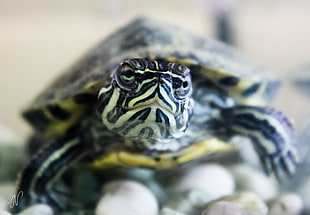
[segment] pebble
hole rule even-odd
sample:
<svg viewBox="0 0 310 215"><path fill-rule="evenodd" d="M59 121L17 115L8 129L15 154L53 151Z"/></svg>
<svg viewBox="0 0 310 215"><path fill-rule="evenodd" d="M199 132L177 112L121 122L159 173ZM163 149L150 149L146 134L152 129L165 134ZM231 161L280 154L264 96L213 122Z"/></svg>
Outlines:
<svg viewBox="0 0 310 215"><path fill-rule="evenodd" d="M250 167L243 164L237 164L239 165L235 165L230 168L231 172L235 179L236 186L238 191L248 191L252 192L256 194L265 201L274 198L278 193L278 184L275 178L271 177L269 177L261 171L255 169Z"/></svg>
<svg viewBox="0 0 310 215"><path fill-rule="evenodd" d="M297 195L293 193L285 193L287 194L282 194L282 195L275 199L270 201L269 214L270 215L300 215L303 209L303 202L301 198Z"/></svg>
<svg viewBox="0 0 310 215"><path fill-rule="evenodd" d="M172 196L169 200L165 207L184 213L192 214L195 209L195 208L200 207L204 205L208 202L210 198L208 194L205 192L201 190L196 189L192 189L179 194L176 197Z"/></svg>
<svg viewBox="0 0 310 215"><path fill-rule="evenodd" d="M0 215L10 215L12 214L8 212L3 210L0 210Z"/></svg>
<svg viewBox="0 0 310 215"><path fill-rule="evenodd" d="M18 215L54 215L54 213L52 209L52 208L47 205L43 204L35 204L37 205L33 205L20 212Z"/></svg>
<svg viewBox="0 0 310 215"><path fill-rule="evenodd" d="M260 215L267 215L268 211L268 208L264 201L259 197L256 194L248 192L242 192L240 193L239 193L223 197L208 204L209 206L218 203L216 202L221 202L223 201L232 203L246 210L255 212L256 213Z"/></svg>
<svg viewBox="0 0 310 215"><path fill-rule="evenodd" d="M247 210L233 203L225 201L220 201L213 204L205 210L203 211L202 215L260 215L259 213Z"/></svg>
<svg viewBox="0 0 310 215"><path fill-rule="evenodd" d="M154 171L148 169L142 168L116 168L114 169L112 168L108 170L110 171L103 171L100 175L100 182L115 180L132 180L143 184L147 186L155 195L158 201L162 204L167 201L166 200L166 191L167 190L163 189L162 185L158 183L158 180L154 178ZM95 175L98 176L98 174Z"/></svg>
<svg viewBox="0 0 310 215"><path fill-rule="evenodd" d="M13 183L2 183L4 184L0 184L0 209L4 210L8 209L7 207L10 203L10 201L15 192L15 184Z"/></svg>
<svg viewBox="0 0 310 215"><path fill-rule="evenodd" d="M174 193L179 193L190 190L196 189L201 190L209 195L209 201L216 199L223 196L228 195L233 193L235 189L235 184L234 180L232 176L228 170L222 166L217 164L202 164L192 168L186 171L185 174L180 177L172 189Z"/></svg>
<svg viewBox="0 0 310 215"><path fill-rule="evenodd" d="M173 210L169 208L164 208L160 211L159 215L186 215L186 214Z"/></svg>
<svg viewBox="0 0 310 215"><path fill-rule="evenodd" d="M128 215L157 215L159 208L158 203L154 195L148 188L141 184L133 181L127 180L119 180L117 181L113 181L106 184L103 189L103 195L98 204L96 208L96 215L121 215L125 214Z"/></svg>

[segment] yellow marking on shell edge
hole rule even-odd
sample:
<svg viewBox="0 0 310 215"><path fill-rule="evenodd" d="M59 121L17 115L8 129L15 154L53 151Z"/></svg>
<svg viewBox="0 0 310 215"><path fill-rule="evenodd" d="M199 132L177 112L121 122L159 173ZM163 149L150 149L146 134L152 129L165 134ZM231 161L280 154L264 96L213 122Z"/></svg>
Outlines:
<svg viewBox="0 0 310 215"><path fill-rule="evenodd" d="M201 72L211 79L214 84L223 89L230 94L231 98L232 97L240 104L254 105L261 106L266 105L267 100L263 99L262 93L263 94L268 84L269 83L262 82L258 90L252 95L248 97L244 97L241 95L243 90L244 90L256 83L261 79L253 77L249 78L245 77L241 77L240 81L239 82L236 86L228 86L226 87L222 85L218 84L220 79L227 77L228 75L226 72L212 69L213 68L202 67L202 68ZM171 62L175 62L188 66L195 64L195 65L199 63L192 60L186 59L180 59L172 57L167 59L167 60Z"/></svg>
<svg viewBox="0 0 310 215"><path fill-rule="evenodd" d="M174 167L178 165L186 163L193 160L208 156L209 155L218 154L234 150L235 147L231 145L216 138L211 138L202 141L178 152L174 153L164 153L157 156L152 156L142 155L137 153L133 153L122 151L113 152L104 155L92 162L87 165L91 168L98 169L102 169L110 167L119 166L134 166L158 169L166 169Z"/></svg>
<svg viewBox="0 0 310 215"><path fill-rule="evenodd" d="M68 99L61 100L55 103L54 104L59 106L64 109L70 112L71 114L70 118L67 120L60 120L53 117L46 107L42 108L43 111L46 116L50 121L50 123L47 127L46 130L43 135L47 137L48 138L58 137L64 135L72 126L76 124L87 108L89 104L79 104L75 102L72 98L68 98ZM97 95L105 80L101 80L103 81L89 83L87 86L85 86L83 90L77 93L77 94L84 93L88 93Z"/></svg>
<svg viewBox="0 0 310 215"><path fill-rule="evenodd" d="M45 108L43 109L46 116L50 121L51 124L47 127L46 131L43 135L49 138L61 136L65 134L71 126L75 124L85 110L86 109L86 105L78 105L71 100L72 99L66 99L68 100L63 100L58 103L54 103L66 110L70 110L70 114L74 112L68 120L62 121L57 119L53 117L49 111Z"/></svg>
<svg viewBox="0 0 310 215"><path fill-rule="evenodd" d="M212 70L207 68L203 68L202 71L205 75L209 77L218 87L223 88L230 94L230 96L234 98L238 103L243 104L252 105L256 105L260 106L266 104L266 102L263 98L262 93L264 93L264 91L267 85L266 83L262 83L259 79L254 77L250 78L245 77L241 77L237 85L235 86L225 86L218 84L220 79L224 78L228 76L227 73L220 71ZM260 85L258 90L252 95L248 97L246 97L242 96L242 92L246 89L247 89L256 83L259 83L260 81Z"/></svg>
<svg viewBox="0 0 310 215"><path fill-rule="evenodd" d="M216 138L211 138L202 141L192 146L192 148L186 153L178 158L178 163L185 163L197 158L212 154L221 153L222 153L234 150L235 148L234 146L226 142L220 140Z"/></svg>

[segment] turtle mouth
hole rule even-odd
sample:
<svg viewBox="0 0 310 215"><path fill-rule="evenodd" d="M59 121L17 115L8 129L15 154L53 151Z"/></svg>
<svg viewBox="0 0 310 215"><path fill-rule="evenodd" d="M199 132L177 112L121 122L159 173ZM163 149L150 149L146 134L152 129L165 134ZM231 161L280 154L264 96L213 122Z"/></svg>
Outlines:
<svg viewBox="0 0 310 215"><path fill-rule="evenodd" d="M175 116L176 115L177 115L176 111L173 110L170 106L164 105L159 102L156 99L155 101L151 101L143 103L138 104L133 107L129 108L124 108L128 111L137 111L148 108L156 109L160 109L165 111L165 112Z"/></svg>

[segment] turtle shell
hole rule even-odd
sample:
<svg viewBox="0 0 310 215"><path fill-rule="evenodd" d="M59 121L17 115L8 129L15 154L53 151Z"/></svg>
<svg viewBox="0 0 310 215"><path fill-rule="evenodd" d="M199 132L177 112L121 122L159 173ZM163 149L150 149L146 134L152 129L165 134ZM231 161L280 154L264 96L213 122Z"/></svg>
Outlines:
<svg viewBox="0 0 310 215"><path fill-rule="evenodd" d="M121 61L130 58L140 58L161 59L173 62L182 63L190 68L193 77L207 79L214 83L213 84L227 92L238 104L259 105L263 105L271 99L278 85L278 81L268 73L265 69L251 62L233 49L222 43L195 35L177 27L158 22L148 18L143 17L137 19L120 29L98 44L94 47L76 63L67 70L46 89L42 92L24 112L23 115L26 119L34 128L48 137L62 136L70 127L75 125L83 115L87 108L93 104L101 87L111 76Z"/></svg>

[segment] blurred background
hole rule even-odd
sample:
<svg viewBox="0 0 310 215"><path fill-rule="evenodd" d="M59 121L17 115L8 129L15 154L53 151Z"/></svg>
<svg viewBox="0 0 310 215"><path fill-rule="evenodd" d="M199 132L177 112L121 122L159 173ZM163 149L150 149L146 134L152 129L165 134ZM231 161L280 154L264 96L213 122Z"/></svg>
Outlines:
<svg viewBox="0 0 310 215"><path fill-rule="evenodd" d="M1 100L0 111L0 123L6 125L19 134L21 138L30 133L30 127L20 118L20 112L44 87L88 49L116 29L140 15L147 15L162 21L175 24L204 36L215 38L217 26L216 18L218 14L225 13L229 15L232 29L232 40L234 45L252 59L270 69L287 83L293 78L300 67L310 62L310 1L294 0L254 0L250 1L240 0L220 1L212 0L168 0L164 1L154 0L64 0L60 1L44 0L29 0L25 1L9 0L0 0L0 96ZM296 126L302 128L305 117L309 112L309 98L285 83L275 102L276 106L283 110L294 119Z"/></svg>

